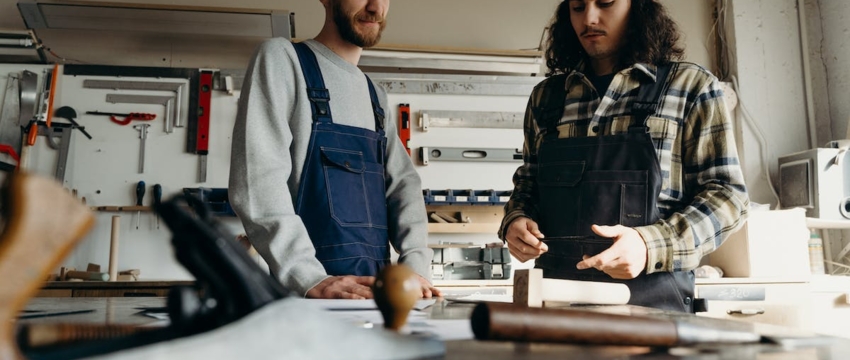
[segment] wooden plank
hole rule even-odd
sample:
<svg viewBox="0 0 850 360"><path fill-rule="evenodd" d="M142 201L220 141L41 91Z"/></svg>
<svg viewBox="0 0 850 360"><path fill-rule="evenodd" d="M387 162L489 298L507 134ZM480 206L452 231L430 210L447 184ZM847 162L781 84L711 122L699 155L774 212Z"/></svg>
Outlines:
<svg viewBox="0 0 850 360"><path fill-rule="evenodd" d="M132 296L141 297L163 297L168 295L170 288L140 288L136 289L77 289L73 290L73 297L134 297Z"/></svg>
<svg viewBox="0 0 850 360"><path fill-rule="evenodd" d="M73 293L71 289L41 289L36 293L35 297L72 297Z"/></svg>

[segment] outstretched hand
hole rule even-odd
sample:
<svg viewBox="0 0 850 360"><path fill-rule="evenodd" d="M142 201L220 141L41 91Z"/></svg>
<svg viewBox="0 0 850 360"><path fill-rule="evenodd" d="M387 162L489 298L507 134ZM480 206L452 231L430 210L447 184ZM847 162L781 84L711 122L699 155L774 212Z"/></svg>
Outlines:
<svg viewBox="0 0 850 360"><path fill-rule="evenodd" d="M442 297L441 291L433 286L430 281L419 275L417 275L419 282L421 286L422 294L422 298Z"/></svg>
<svg viewBox="0 0 850 360"><path fill-rule="evenodd" d="M371 288L375 281L375 277L371 276L333 276L325 279L306 292L306 297L311 298L334 299L370 299L374 297Z"/></svg>
<svg viewBox="0 0 850 360"><path fill-rule="evenodd" d="M616 279L633 279L644 271L647 261L647 249L645 241L637 231L632 228L620 225L612 226L606 226L592 225L592 231L600 236L613 239L613 245L604 251L592 257L585 255L583 260L576 265L579 270L594 268L607 274Z"/></svg>

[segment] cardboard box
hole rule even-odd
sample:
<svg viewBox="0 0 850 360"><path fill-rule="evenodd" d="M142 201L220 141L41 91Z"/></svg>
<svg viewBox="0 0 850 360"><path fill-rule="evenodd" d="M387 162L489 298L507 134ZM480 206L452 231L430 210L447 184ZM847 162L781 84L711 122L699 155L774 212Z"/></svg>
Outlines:
<svg viewBox="0 0 850 360"><path fill-rule="evenodd" d="M741 277L768 278L783 277L797 279L808 279L810 275L808 244L810 232L806 224L806 211L801 208L784 210L750 211L748 220L738 231L734 233L714 252L709 257L709 264L721 268L724 272L724 277Z"/></svg>

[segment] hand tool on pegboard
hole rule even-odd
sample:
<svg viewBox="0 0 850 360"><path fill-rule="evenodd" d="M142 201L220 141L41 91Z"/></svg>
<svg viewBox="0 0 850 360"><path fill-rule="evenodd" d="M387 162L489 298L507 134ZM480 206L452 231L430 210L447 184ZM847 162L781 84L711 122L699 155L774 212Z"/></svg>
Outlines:
<svg viewBox="0 0 850 360"><path fill-rule="evenodd" d="M55 111L53 115L59 118L63 118L67 120L71 123L73 129L77 129L81 132L91 141L92 137L85 129L85 127L81 126L76 122L77 114L75 110L71 107L67 106L62 106Z"/></svg>
<svg viewBox="0 0 850 360"><path fill-rule="evenodd" d="M161 205L162 189L162 188L161 184L155 184L153 187L154 204L154 208L155 208ZM156 228L158 229L160 228L159 221L160 223L159 217L158 215L154 215L156 216Z"/></svg>
<svg viewBox="0 0 850 360"><path fill-rule="evenodd" d="M136 185L135 193L136 197L136 206L143 206L143 199L146 191L145 186L145 181L139 181ZM136 229L139 229L139 226L141 210L137 210L137 216Z"/></svg>
<svg viewBox="0 0 850 360"><path fill-rule="evenodd" d="M207 172L207 156L209 152L209 136L211 112L211 98L213 86L213 71L203 70L200 74L198 88L198 106L196 119L190 119L189 128L190 133L189 138L195 140L189 144L189 151L199 155L198 182L202 183L206 182Z"/></svg>
<svg viewBox="0 0 850 360"><path fill-rule="evenodd" d="M50 128L52 120L52 110L59 65L54 65L52 72L45 70L45 76L42 85L42 90L35 95L35 99L34 111L29 119L24 119L25 113L22 109L21 118L21 124L24 128L24 138L20 155L20 162L19 166L22 168L27 168L29 154L31 147L35 145L36 139L38 135L39 125L39 121L44 120L46 128ZM28 110L25 115L30 115ZM24 80L32 81L29 78Z"/></svg>
<svg viewBox="0 0 850 360"><path fill-rule="evenodd" d="M121 90L148 91L169 91L174 93L174 100L169 104L170 108L166 109L165 124L165 131L168 135L173 132L173 127L184 127L183 123L181 110L183 101L183 90L187 85L183 82L164 82L159 80L155 81L145 81L113 80L88 79L83 82L83 88ZM141 119L145 121L151 119Z"/></svg>
<svg viewBox="0 0 850 360"><path fill-rule="evenodd" d="M111 112L91 111L87 111L86 114L89 115L94 115L109 116L111 121L119 125L128 125L130 122L135 120L146 121L154 120L156 118L156 114L150 113L115 113ZM116 118L118 117L123 117L123 119Z"/></svg>
<svg viewBox="0 0 850 360"><path fill-rule="evenodd" d="M409 145L410 137L411 137L410 130L411 123L410 122L410 107L407 103L399 104L399 124L398 129L399 137L409 156L411 152Z"/></svg>
<svg viewBox="0 0 850 360"><path fill-rule="evenodd" d="M2 106L2 110L0 110L0 153L8 154L14 162L10 162L7 157L0 160L0 171L10 171L16 168L20 160L19 155L21 149L22 139L20 123L21 105L21 95L20 93L21 73L13 72L8 75Z"/></svg>
<svg viewBox="0 0 850 360"><path fill-rule="evenodd" d="M139 132L140 145L139 154L139 168L138 173L144 173L145 151L146 147L146 142L148 130L150 126L149 124L141 124L137 125L132 126Z"/></svg>

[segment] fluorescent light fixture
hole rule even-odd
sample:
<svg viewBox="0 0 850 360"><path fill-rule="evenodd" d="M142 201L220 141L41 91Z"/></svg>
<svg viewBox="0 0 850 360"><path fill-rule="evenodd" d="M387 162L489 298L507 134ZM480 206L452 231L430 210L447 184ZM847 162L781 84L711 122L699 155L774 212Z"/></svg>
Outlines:
<svg viewBox="0 0 850 360"><path fill-rule="evenodd" d="M68 29L165 33L265 38L276 37L284 37L290 39L294 36L294 14L284 10L260 10L138 4L107 3L79 1L21 0L16 4L28 29Z"/></svg>

